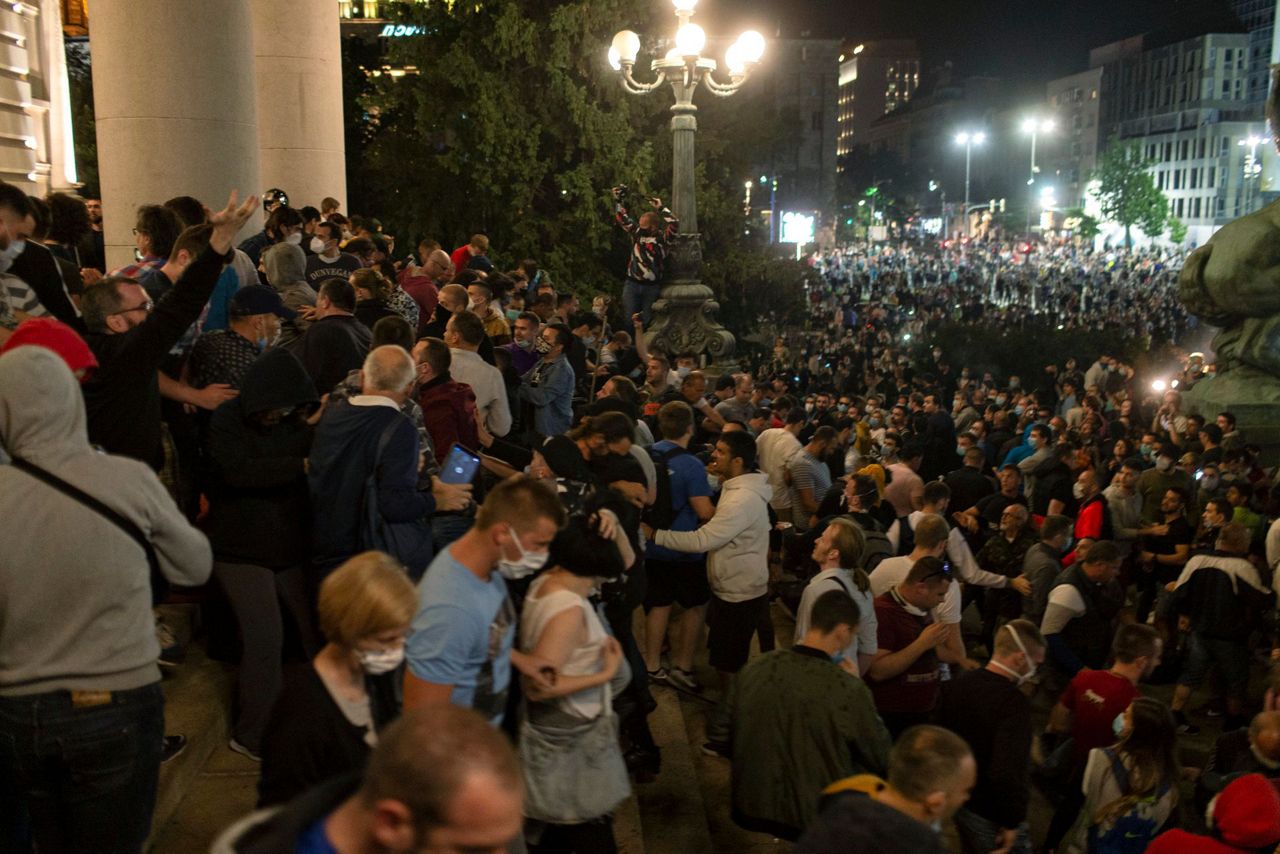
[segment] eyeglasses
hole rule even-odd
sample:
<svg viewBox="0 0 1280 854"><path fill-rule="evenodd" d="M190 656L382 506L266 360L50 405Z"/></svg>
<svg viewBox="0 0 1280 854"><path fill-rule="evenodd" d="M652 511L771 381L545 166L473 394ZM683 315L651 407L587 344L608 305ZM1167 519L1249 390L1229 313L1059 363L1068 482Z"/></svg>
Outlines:
<svg viewBox="0 0 1280 854"><path fill-rule="evenodd" d="M133 307L112 312L107 316L112 316L119 315L141 310L148 314L152 312L155 304L151 299L145 302Z"/></svg>
<svg viewBox="0 0 1280 854"><path fill-rule="evenodd" d="M947 581L953 580L953 571L949 563L943 563L940 569L928 574L919 580L921 583L926 582L935 577L941 577Z"/></svg>

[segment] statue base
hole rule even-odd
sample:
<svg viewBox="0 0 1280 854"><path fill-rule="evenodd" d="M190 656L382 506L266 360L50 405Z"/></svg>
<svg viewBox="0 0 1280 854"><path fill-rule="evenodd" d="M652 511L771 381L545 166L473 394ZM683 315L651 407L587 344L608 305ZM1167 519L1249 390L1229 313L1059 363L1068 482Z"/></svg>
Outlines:
<svg viewBox="0 0 1280 854"><path fill-rule="evenodd" d="M698 234L678 234L670 242L668 260L669 283L663 286L660 297L653 305L653 321L645 342L649 348L661 350L672 358L682 353L705 354L709 364L725 364L732 355L735 347L735 337L715 319L720 307L712 291L698 280L702 257Z"/></svg>
<svg viewBox="0 0 1280 854"><path fill-rule="evenodd" d="M1219 412L1229 411L1236 417L1237 427L1247 442L1262 447L1262 464L1270 466L1280 463L1280 378L1249 366L1239 366L1198 381L1183 397L1188 412L1202 415L1211 424Z"/></svg>

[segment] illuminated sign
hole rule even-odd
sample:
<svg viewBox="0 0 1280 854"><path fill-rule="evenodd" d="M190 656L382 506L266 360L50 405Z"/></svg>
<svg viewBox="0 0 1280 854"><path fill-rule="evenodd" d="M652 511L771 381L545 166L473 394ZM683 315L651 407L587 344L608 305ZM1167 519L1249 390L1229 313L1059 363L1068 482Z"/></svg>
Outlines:
<svg viewBox="0 0 1280 854"><path fill-rule="evenodd" d="M804 244L813 242L815 234L815 216L793 212L785 212L782 217L782 233L781 242L788 243Z"/></svg>
<svg viewBox="0 0 1280 854"><path fill-rule="evenodd" d="M406 37L424 35L426 31L423 27L414 25L392 24L386 24L381 31L380 36L386 38L391 38Z"/></svg>

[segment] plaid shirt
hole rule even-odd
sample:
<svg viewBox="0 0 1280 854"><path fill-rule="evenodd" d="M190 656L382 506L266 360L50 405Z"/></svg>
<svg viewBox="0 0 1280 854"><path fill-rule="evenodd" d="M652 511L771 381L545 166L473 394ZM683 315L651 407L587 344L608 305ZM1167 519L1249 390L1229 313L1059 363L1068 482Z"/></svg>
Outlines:
<svg viewBox="0 0 1280 854"><path fill-rule="evenodd" d="M224 383L238 389L248 368L262 354L256 344L229 328L205 333L197 339L191 353L189 367L191 385L196 388L203 388L216 383Z"/></svg>
<svg viewBox="0 0 1280 854"><path fill-rule="evenodd" d="M109 275L137 279L147 270L157 270L165 264L167 259L149 255L144 257L142 261L122 267L112 271Z"/></svg>
<svg viewBox="0 0 1280 854"><path fill-rule="evenodd" d="M664 207L658 212L664 221L664 227L658 231L649 231L641 228L632 218L624 205L620 202L615 205L615 220L632 239L632 247L627 268L627 278L639 282L661 283L665 275L665 264L667 252L667 241L677 233L678 221L669 209Z"/></svg>

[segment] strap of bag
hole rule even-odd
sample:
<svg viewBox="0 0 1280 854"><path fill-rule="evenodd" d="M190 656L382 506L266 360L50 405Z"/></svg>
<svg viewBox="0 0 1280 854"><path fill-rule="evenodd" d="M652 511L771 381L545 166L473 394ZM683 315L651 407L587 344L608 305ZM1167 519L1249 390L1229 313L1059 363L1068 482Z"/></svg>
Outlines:
<svg viewBox="0 0 1280 854"><path fill-rule="evenodd" d="M152 544L137 524L96 498L44 469L24 460L15 458L11 462L12 466L82 504L110 521L127 534L144 550L153 579L158 578L162 579L158 556Z"/></svg>

